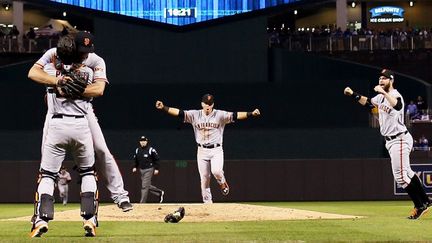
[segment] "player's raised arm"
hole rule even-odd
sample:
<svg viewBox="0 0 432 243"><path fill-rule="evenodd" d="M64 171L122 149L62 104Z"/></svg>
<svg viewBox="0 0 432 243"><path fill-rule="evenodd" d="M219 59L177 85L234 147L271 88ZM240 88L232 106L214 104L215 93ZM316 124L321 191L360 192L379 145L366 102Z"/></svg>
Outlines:
<svg viewBox="0 0 432 243"><path fill-rule="evenodd" d="M346 87L344 90L344 94L348 96L350 96L356 101L362 105L365 106L367 106L373 109L374 105L368 97L361 95L353 91L350 87Z"/></svg>
<svg viewBox="0 0 432 243"><path fill-rule="evenodd" d="M156 101L156 107L158 110L162 110L173 116L178 116L182 113L180 109L171 107L165 106L162 101Z"/></svg>
<svg viewBox="0 0 432 243"><path fill-rule="evenodd" d="M29 70L28 77L28 78L38 83L42 84L49 85L53 86L57 84L58 80L58 78L50 75L46 72L37 64L36 64L32 66L33 67Z"/></svg>
<svg viewBox="0 0 432 243"><path fill-rule="evenodd" d="M245 119L249 117L256 117L261 115L259 109L255 109L254 111L250 112L237 112L237 119L240 120Z"/></svg>
<svg viewBox="0 0 432 243"><path fill-rule="evenodd" d="M54 75L51 75L44 70L45 65L52 63L56 56L57 50L56 48L51 48L43 54L43 55L31 68L28 73L28 78L40 84L44 84L46 85L53 86L57 84L59 78Z"/></svg>
<svg viewBox="0 0 432 243"><path fill-rule="evenodd" d="M401 98L396 98L392 96L387 92L385 91L381 85L377 85L374 87L374 91L383 95L385 95L384 96L392 107L393 107L397 110L399 110L403 107L402 106Z"/></svg>

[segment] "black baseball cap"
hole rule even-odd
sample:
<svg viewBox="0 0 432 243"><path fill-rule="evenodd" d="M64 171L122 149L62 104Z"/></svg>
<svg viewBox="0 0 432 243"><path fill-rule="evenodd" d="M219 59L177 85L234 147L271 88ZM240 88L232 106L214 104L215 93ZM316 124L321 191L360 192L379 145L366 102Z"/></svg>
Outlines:
<svg viewBox="0 0 432 243"><path fill-rule="evenodd" d="M140 141L148 141L148 138L145 136L141 136L139 140Z"/></svg>
<svg viewBox="0 0 432 243"><path fill-rule="evenodd" d="M394 74L391 70L385 69L383 69L380 74L380 76L383 76L390 79L394 79Z"/></svg>
<svg viewBox="0 0 432 243"><path fill-rule="evenodd" d="M202 102L208 105L213 105L214 101L214 96L210 94L205 94L204 96L203 94L202 101Z"/></svg>
<svg viewBox="0 0 432 243"><path fill-rule="evenodd" d="M76 47L78 52L86 53L90 53L94 52L94 38L92 34L88 32L84 31L80 31L76 33L75 37L75 41Z"/></svg>

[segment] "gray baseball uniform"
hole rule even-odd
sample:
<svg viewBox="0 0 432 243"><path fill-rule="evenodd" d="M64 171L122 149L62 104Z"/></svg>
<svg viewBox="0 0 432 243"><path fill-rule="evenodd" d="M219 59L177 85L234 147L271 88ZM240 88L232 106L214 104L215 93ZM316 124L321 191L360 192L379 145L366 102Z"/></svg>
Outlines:
<svg viewBox="0 0 432 243"><path fill-rule="evenodd" d="M401 95L395 88L388 93L395 98L401 98L402 108L399 110L394 109L389 103L387 99L381 93L371 99L371 102L379 109L379 117L380 131L383 136L386 137L386 147L389 152L391 159L393 174L396 182L404 188L410 184L411 180L415 173L410 166L410 162L409 155L412 149L413 143L413 139L411 135L404 124L404 108L405 106Z"/></svg>
<svg viewBox="0 0 432 243"><path fill-rule="evenodd" d="M81 189L81 195L96 195L97 187L95 178L92 173L92 169L94 165L94 152L93 143L88 123L85 116L90 104L90 99L72 99L54 95L47 96L48 109L50 112L48 127L43 135L42 156L40 170L42 175L37 190L37 198L38 205L35 212L36 218L34 222L47 221L53 218L53 215L49 216L45 213L44 208L40 203L52 198L54 189L54 182L53 177L58 174L67 151L71 152L74 159L80 170L80 174L82 178ZM90 80L93 80L93 70L84 66L80 66L78 70ZM46 65L46 72L51 75L56 75L57 71L52 63ZM85 212L81 214L85 220L96 220L94 214L88 215ZM71 68L66 66L65 69Z"/></svg>
<svg viewBox="0 0 432 243"><path fill-rule="evenodd" d="M123 202L129 202L128 192L124 188L124 184L121 173L115 160L108 148L104 137L91 103L89 103L86 113L86 117L90 128L96 155L96 165L100 173L105 180L107 189L110 191L112 200L119 205ZM104 60L94 53L89 53L88 58L84 60L83 64L93 69L94 73L94 77L93 81L100 80L107 82L106 73L106 66ZM56 54L56 48L52 48L45 53L36 63L38 65L51 75L56 75L55 70L52 70L52 64ZM46 118L44 126L42 143L43 145L47 130L52 112L50 104L51 99L47 99L48 107ZM56 94L48 92L48 97Z"/></svg>
<svg viewBox="0 0 432 243"><path fill-rule="evenodd" d="M204 110L184 110L184 122L189 123L193 126L195 137L198 146L197 155L197 160L201 183L201 189L203 201L205 203L212 203L212 196L210 186L211 173L220 185L226 183L223 168L224 163L223 140L223 133L226 124L233 122L233 113L221 110L214 109L209 115L205 115Z"/></svg>
<svg viewBox="0 0 432 243"><path fill-rule="evenodd" d="M68 184L71 180L71 178L70 173L65 170L61 170L59 174L58 175L58 179L57 186L59 191L59 195L62 200L63 205L66 205L68 201Z"/></svg>
<svg viewBox="0 0 432 243"><path fill-rule="evenodd" d="M380 74L378 84L373 89L380 94L371 99L354 92L348 86L343 93L352 97L359 103L366 106L377 108L379 117L380 131L386 141L385 145L390 155L393 175L396 182L400 186L407 192L414 205L414 209L408 219L416 220L429 211L429 208L432 204L427 195L423 187L421 180L411 168L409 156L413 145L413 139L404 124L404 110L405 106L403 98L399 92L393 87L394 79L394 74L391 70L383 69Z"/></svg>

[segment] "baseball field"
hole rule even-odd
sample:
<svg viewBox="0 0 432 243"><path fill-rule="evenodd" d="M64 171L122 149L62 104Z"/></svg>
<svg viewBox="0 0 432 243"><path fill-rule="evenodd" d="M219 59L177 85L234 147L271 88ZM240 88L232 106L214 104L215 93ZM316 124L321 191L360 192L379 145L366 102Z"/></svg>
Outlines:
<svg viewBox="0 0 432 243"><path fill-rule="evenodd" d="M204 208L198 204L184 204L186 215L178 224L163 223L163 215L179 205L175 204L155 204L146 206L135 204L135 210L124 214L112 204L101 205L101 221L95 238L90 239L83 237L82 223L73 219L63 218L71 212L75 215L79 208L79 204L70 204L66 206L59 204L55 205L57 220L50 222L48 233L44 234L41 239L32 239L28 237L31 225L28 220L33 213L33 204L0 204L0 242L18 242L43 240L43 242L82 242L86 241L99 242L309 242L313 241L326 242L342 242L346 241L367 242L407 242L432 241L432 216L426 215L418 220L410 220L406 219L412 209L409 201L370 201L366 202L356 201L354 202L280 202L221 204L215 203L214 206ZM298 218L279 220L287 215L294 215L295 212L307 213L312 212L316 217ZM239 214L240 210L252 215L256 215L257 219L252 218L237 220L230 215ZM266 211L271 216L266 218ZM341 215L335 218L331 215ZM222 218L226 214L226 221ZM219 215L216 220L214 215ZM328 220L325 215L330 216Z"/></svg>

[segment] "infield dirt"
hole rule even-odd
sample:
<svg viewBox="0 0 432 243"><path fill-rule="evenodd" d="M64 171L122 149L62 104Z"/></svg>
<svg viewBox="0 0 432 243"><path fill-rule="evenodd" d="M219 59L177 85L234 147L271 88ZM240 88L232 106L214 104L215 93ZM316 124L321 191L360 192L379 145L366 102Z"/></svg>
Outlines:
<svg viewBox="0 0 432 243"><path fill-rule="evenodd" d="M213 222L236 221L253 221L276 220L301 220L324 219L349 219L362 218L359 216L334 214L312 211L275 207L233 203L215 203L213 204L133 204L134 210L127 212L123 212L115 205L103 206L99 207L99 221L136 221L163 222L164 217L169 213L173 212L180 207L184 207L186 212L182 222ZM54 221L81 221L79 209L55 213ZM12 218L7 220L30 220L31 215L26 217ZM61 207L60 204L55 207Z"/></svg>

